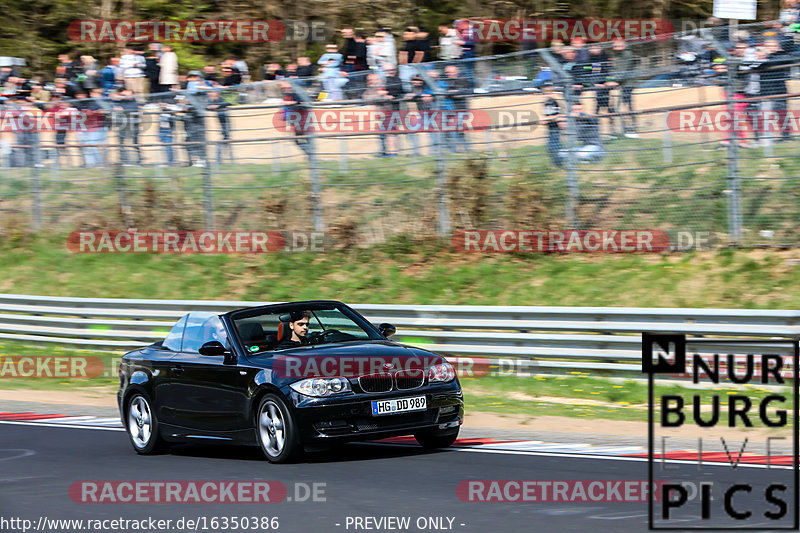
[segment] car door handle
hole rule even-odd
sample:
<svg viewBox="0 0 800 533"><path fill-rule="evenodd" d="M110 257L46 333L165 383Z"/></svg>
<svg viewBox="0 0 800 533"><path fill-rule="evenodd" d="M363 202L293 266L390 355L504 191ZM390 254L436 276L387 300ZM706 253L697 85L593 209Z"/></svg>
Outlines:
<svg viewBox="0 0 800 533"><path fill-rule="evenodd" d="M184 370L181 366L171 367L171 371L176 374L180 374L184 372Z"/></svg>

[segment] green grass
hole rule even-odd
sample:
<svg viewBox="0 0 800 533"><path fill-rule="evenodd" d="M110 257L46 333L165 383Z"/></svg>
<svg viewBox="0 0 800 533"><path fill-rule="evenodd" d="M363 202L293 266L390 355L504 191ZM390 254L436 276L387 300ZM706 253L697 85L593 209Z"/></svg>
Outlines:
<svg viewBox="0 0 800 533"><path fill-rule="evenodd" d="M114 353L64 347L52 343L38 345L2 339L0 343L0 388L15 390L71 390L116 385L120 382L117 376L118 365L122 352ZM65 358L80 358L81 362L86 364L88 369L97 368L98 372L86 372L97 377L75 378L54 377L40 378L23 377L19 372L26 373L32 368L28 362L20 364L19 358L51 358L48 368L52 371L56 364L56 359ZM102 365L102 374L95 364Z"/></svg>
<svg viewBox="0 0 800 533"><path fill-rule="evenodd" d="M99 254L74 254L65 247L66 234L38 235L0 239L0 292L65 296L98 296L128 298L209 299L276 301L328 298L353 303L609 306L759 308L800 309L800 292L790 289L800 284L800 274L793 251L722 251L662 256L655 254L560 255L554 254L460 254L451 250L446 242L398 239L366 249L331 250L326 253L278 253L257 255Z"/></svg>

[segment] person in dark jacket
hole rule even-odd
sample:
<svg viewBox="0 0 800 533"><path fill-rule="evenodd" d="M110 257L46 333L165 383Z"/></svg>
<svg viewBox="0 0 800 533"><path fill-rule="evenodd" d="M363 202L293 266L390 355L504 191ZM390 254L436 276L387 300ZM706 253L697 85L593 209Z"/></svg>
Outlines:
<svg viewBox="0 0 800 533"><path fill-rule="evenodd" d="M795 57L786 54L782 48L778 39L767 39L764 43L768 54L765 61L758 67L760 74L760 95L774 97L787 94L786 82L789 77L789 64L796 61ZM771 98L764 101L764 109L778 112L779 116L778 120L781 127L781 140L789 140L791 136L789 127L785 120L788 104L786 98Z"/></svg>
<svg viewBox="0 0 800 533"><path fill-rule="evenodd" d="M547 151L554 165L558 167L563 167L563 160L561 138L561 129L563 125L563 118L560 105L554 97L554 85L552 81L548 80L542 83L542 91L545 98L543 112L548 134Z"/></svg>
<svg viewBox="0 0 800 533"><path fill-rule="evenodd" d="M630 114L622 116L620 120L623 134L627 137L632 138L637 138L636 127L636 115L634 114L633 99L633 95L635 79L636 60L632 51L628 48L625 40L620 39L614 42L613 48L612 67L614 81L617 85L619 92L617 109L620 113L625 107Z"/></svg>
<svg viewBox="0 0 800 533"><path fill-rule="evenodd" d="M608 56L601 47L594 45L589 48L589 62L591 70L588 74L589 80L594 88L596 101L595 115L605 112L611 114L615 113L610 98L610 90L616 85L611 67L611 62ZM609 123L609 133L614 136L617 132L614 116L608 117Z"/></svg>
<svg viewBox="0 0 800 533"><path fill-rule="evenodd" d="M133 91L129 89L122 88L112 95L114 118L114 122L117 127L120 153L120 162L124 165L129 164L128 149L129 143L135 152L137 165L141 163L141 152L138 144L140 129L140 121L139 104L135 99Z"/></svg>
<svg viewBox="0 0 800 533"><path fill-rule="evenodd" d="M208 100L207 109L215 113L219 122L220 128L220 132L223 142L217 145L217 159L220 164L222 161L222 153L226 151L231 162L233 161L232 146L230 143L230 120L227 109L231 104L223 99L218 91L210 91L208 94Z"/></svg>
<svg viewBox="0 0 800 533"><path fill-rule="evenodd" d="M154 94L164 92L164 89L159 85L160 69L158 53L156 50L151 49L145 59L145 66L144 70L145 76L148 80L149 84L149 93Z"/></svg>

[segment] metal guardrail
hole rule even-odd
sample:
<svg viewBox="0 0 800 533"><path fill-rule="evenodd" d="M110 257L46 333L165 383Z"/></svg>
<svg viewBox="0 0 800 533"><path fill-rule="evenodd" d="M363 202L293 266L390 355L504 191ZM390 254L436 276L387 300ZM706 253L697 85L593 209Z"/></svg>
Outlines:
<svg viewBox="0 0 800 533"><path fill-rule="evenodd" d="M558 372L569 370L618 373L639 372L641 368L641 331L684 333L695 336L720 336L736 338L800 337L800 310L765 310L581 307L407 305L356 304L352 306L374 323L391 322L397 326L396 340L438 352L449 358L466 357L487 359L494 365ZM270 302L78 298L0 294L0 338L114 350L135 348L163 339L176 320L188 311L198 310L221 312ZM709 344L702 348L709 353L731 348ZM769 346L770 353L782 353L781 349ZM753 351L768 348L750 344Z"/></svg>

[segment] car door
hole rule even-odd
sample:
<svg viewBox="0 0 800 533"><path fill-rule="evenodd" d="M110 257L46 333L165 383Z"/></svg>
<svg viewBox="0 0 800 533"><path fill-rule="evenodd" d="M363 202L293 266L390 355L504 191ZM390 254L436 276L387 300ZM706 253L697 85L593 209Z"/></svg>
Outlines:
<svg viewBox="0 0 800 533"><path fill-rule="evenodd" d="M146 361L151 379L151 394L157 418L162 424L174 424L174 410L171 406L171 400L170 389L174 384L177 377L172 370L174 364L173 359L180 355L183 335L188 315L184 315L173 327L159 347L148 348Z"/></svg>
<svg viewBox="0 0 800 533"><path fill-rule="evenodd" d="M251 426L247 421L248 403L247 373L236 364L231 364L224 355L206 356L199 353L200 347L207 342L217 340L230 349L230 344L221 321L217 315L206 313L190 313L183 337L181 352L171 360L171 371L176 377L170 388L171 404L176 425L202 432L221 432L245 429Z"/></svg>

